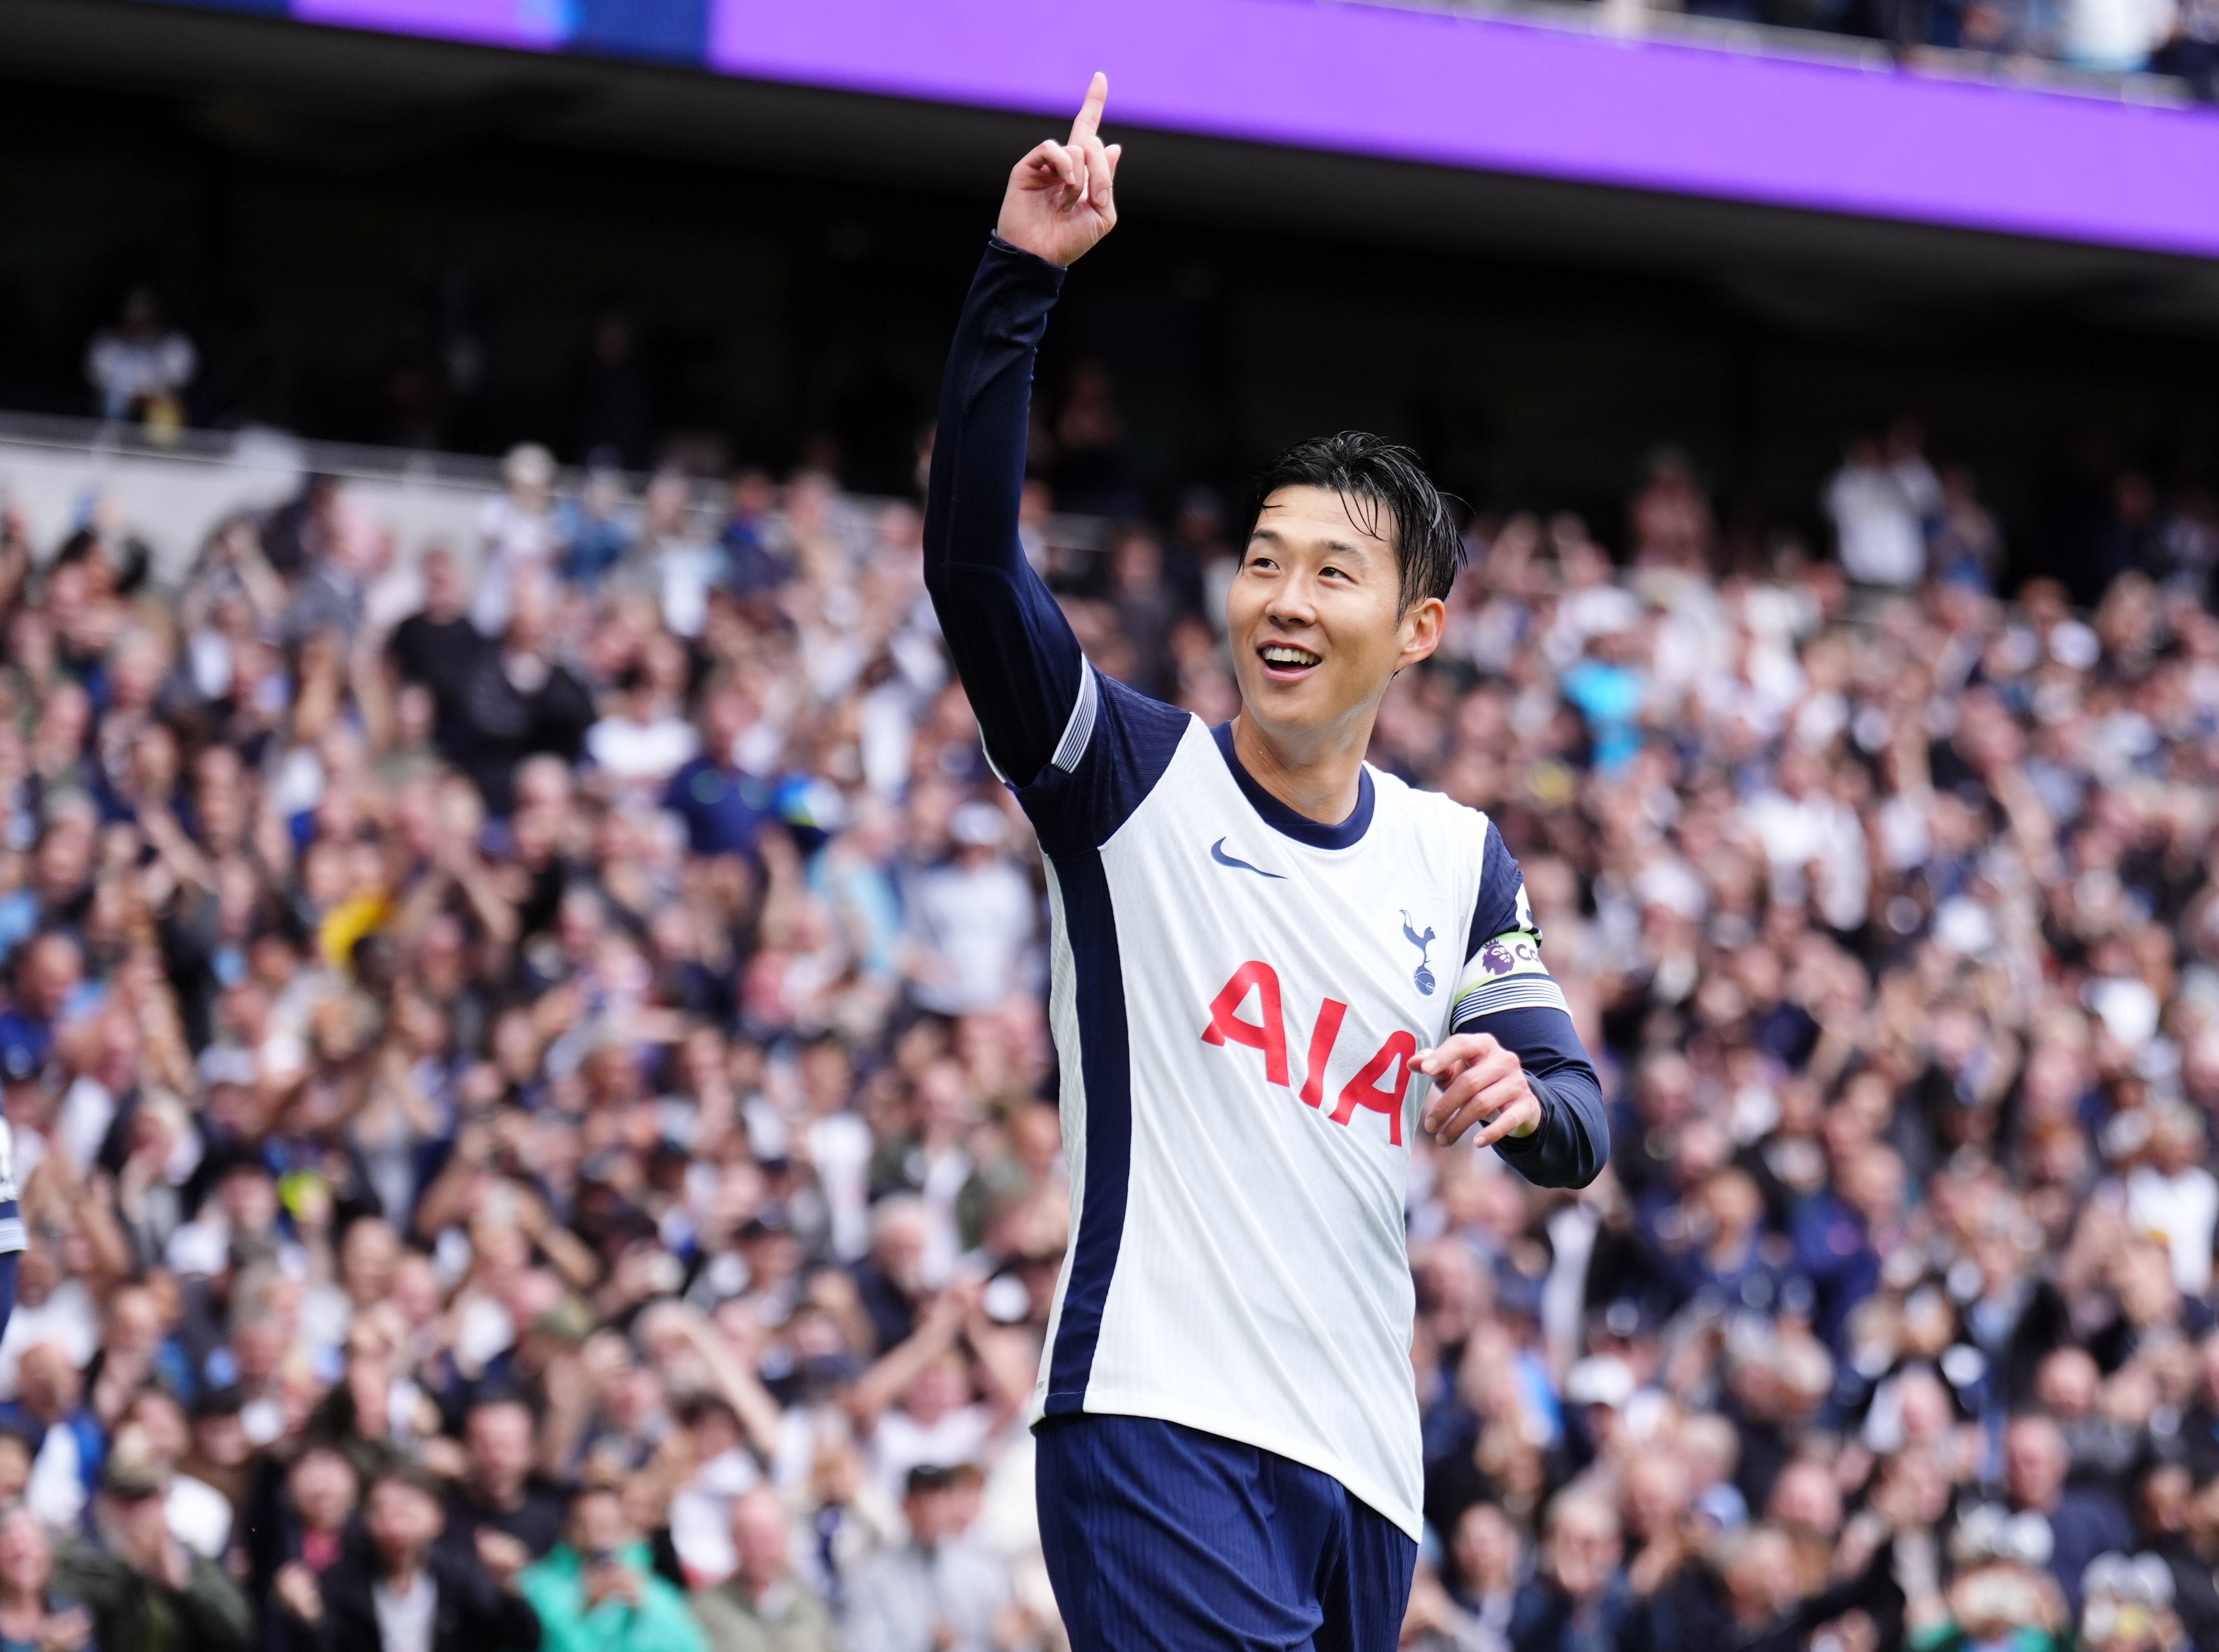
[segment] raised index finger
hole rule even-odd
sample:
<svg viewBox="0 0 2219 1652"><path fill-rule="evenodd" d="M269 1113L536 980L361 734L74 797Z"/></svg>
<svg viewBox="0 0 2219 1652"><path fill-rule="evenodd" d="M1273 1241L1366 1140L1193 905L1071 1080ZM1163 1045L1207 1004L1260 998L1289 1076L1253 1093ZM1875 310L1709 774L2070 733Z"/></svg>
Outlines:
<svg viewBox="0 0 2219 1652"><path fill-rule="evenodd" d="M1069 141L1075 146L1097 135L1107 95L1107 75L1097 71L1092 77L1085 101L1074 121Z"/></svg>

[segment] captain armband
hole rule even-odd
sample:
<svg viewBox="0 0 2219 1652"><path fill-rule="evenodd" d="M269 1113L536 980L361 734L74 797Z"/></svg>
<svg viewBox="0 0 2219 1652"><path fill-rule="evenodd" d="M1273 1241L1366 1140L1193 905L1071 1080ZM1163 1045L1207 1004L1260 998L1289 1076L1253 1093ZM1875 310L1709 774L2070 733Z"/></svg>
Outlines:
<svg viewBox="0 0 2219 1652"><path fill-rule="evenodd" d="M1482 1017L1513 1009L1550 1008L1570 1014L1561 990L1548 972L1540 955L1539 932L1532 928L1508 931L1481 944L1464 967L1451 1020L1451 1028L1461 1028Z"/></svg>

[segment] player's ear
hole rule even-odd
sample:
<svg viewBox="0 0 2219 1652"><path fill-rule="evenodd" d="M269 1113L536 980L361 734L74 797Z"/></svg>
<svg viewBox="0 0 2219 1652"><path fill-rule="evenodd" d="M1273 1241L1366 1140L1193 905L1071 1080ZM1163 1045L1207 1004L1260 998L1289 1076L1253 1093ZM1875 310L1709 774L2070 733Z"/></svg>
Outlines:
<svg viewBox="0 0 2219 1652"><path fill-rule="evenodd" d="M1397 670L1426 659L1437 650L1445 632L1445 606L1441 599L1427 596L1412 604L1404 612L1400 625L1402 648Z"/></svg>

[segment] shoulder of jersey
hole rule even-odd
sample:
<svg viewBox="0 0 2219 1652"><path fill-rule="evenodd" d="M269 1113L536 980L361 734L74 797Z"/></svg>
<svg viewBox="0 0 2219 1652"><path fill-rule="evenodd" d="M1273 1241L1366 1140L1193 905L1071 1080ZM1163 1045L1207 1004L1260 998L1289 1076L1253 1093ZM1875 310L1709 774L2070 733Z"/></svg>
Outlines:
<svg viewBox="0 0 2219 1652"><path fill-rule="evenodd" d="M1461 803L1436 790L1412 786L1392 773L1367 763L1377 792L1408 801L1408 806L1426 811L1433 823L1470 829L1483 840L1490 818L1480 810Z"/></svg>

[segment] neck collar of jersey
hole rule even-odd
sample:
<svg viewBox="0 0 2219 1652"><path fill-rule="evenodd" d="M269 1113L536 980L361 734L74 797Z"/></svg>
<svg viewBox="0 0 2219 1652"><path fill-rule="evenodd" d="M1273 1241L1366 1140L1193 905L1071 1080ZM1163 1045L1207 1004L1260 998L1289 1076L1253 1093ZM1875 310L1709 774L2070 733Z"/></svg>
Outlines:
<svg viewBox="0 0 2219 1652"><path fill-rule="evenodd" d="M1212 735L1237 786L1261 818L1281 834L1314 847L1335 850L1352 847L1363 838L1371 820L1375 801L1374 784L1368 766L1359 769L1358 802L1351 814L1339 824L1322 823L1300 813L1263 787L1246 770L1236 754L1230 720L1214 728Z"/></svg>

